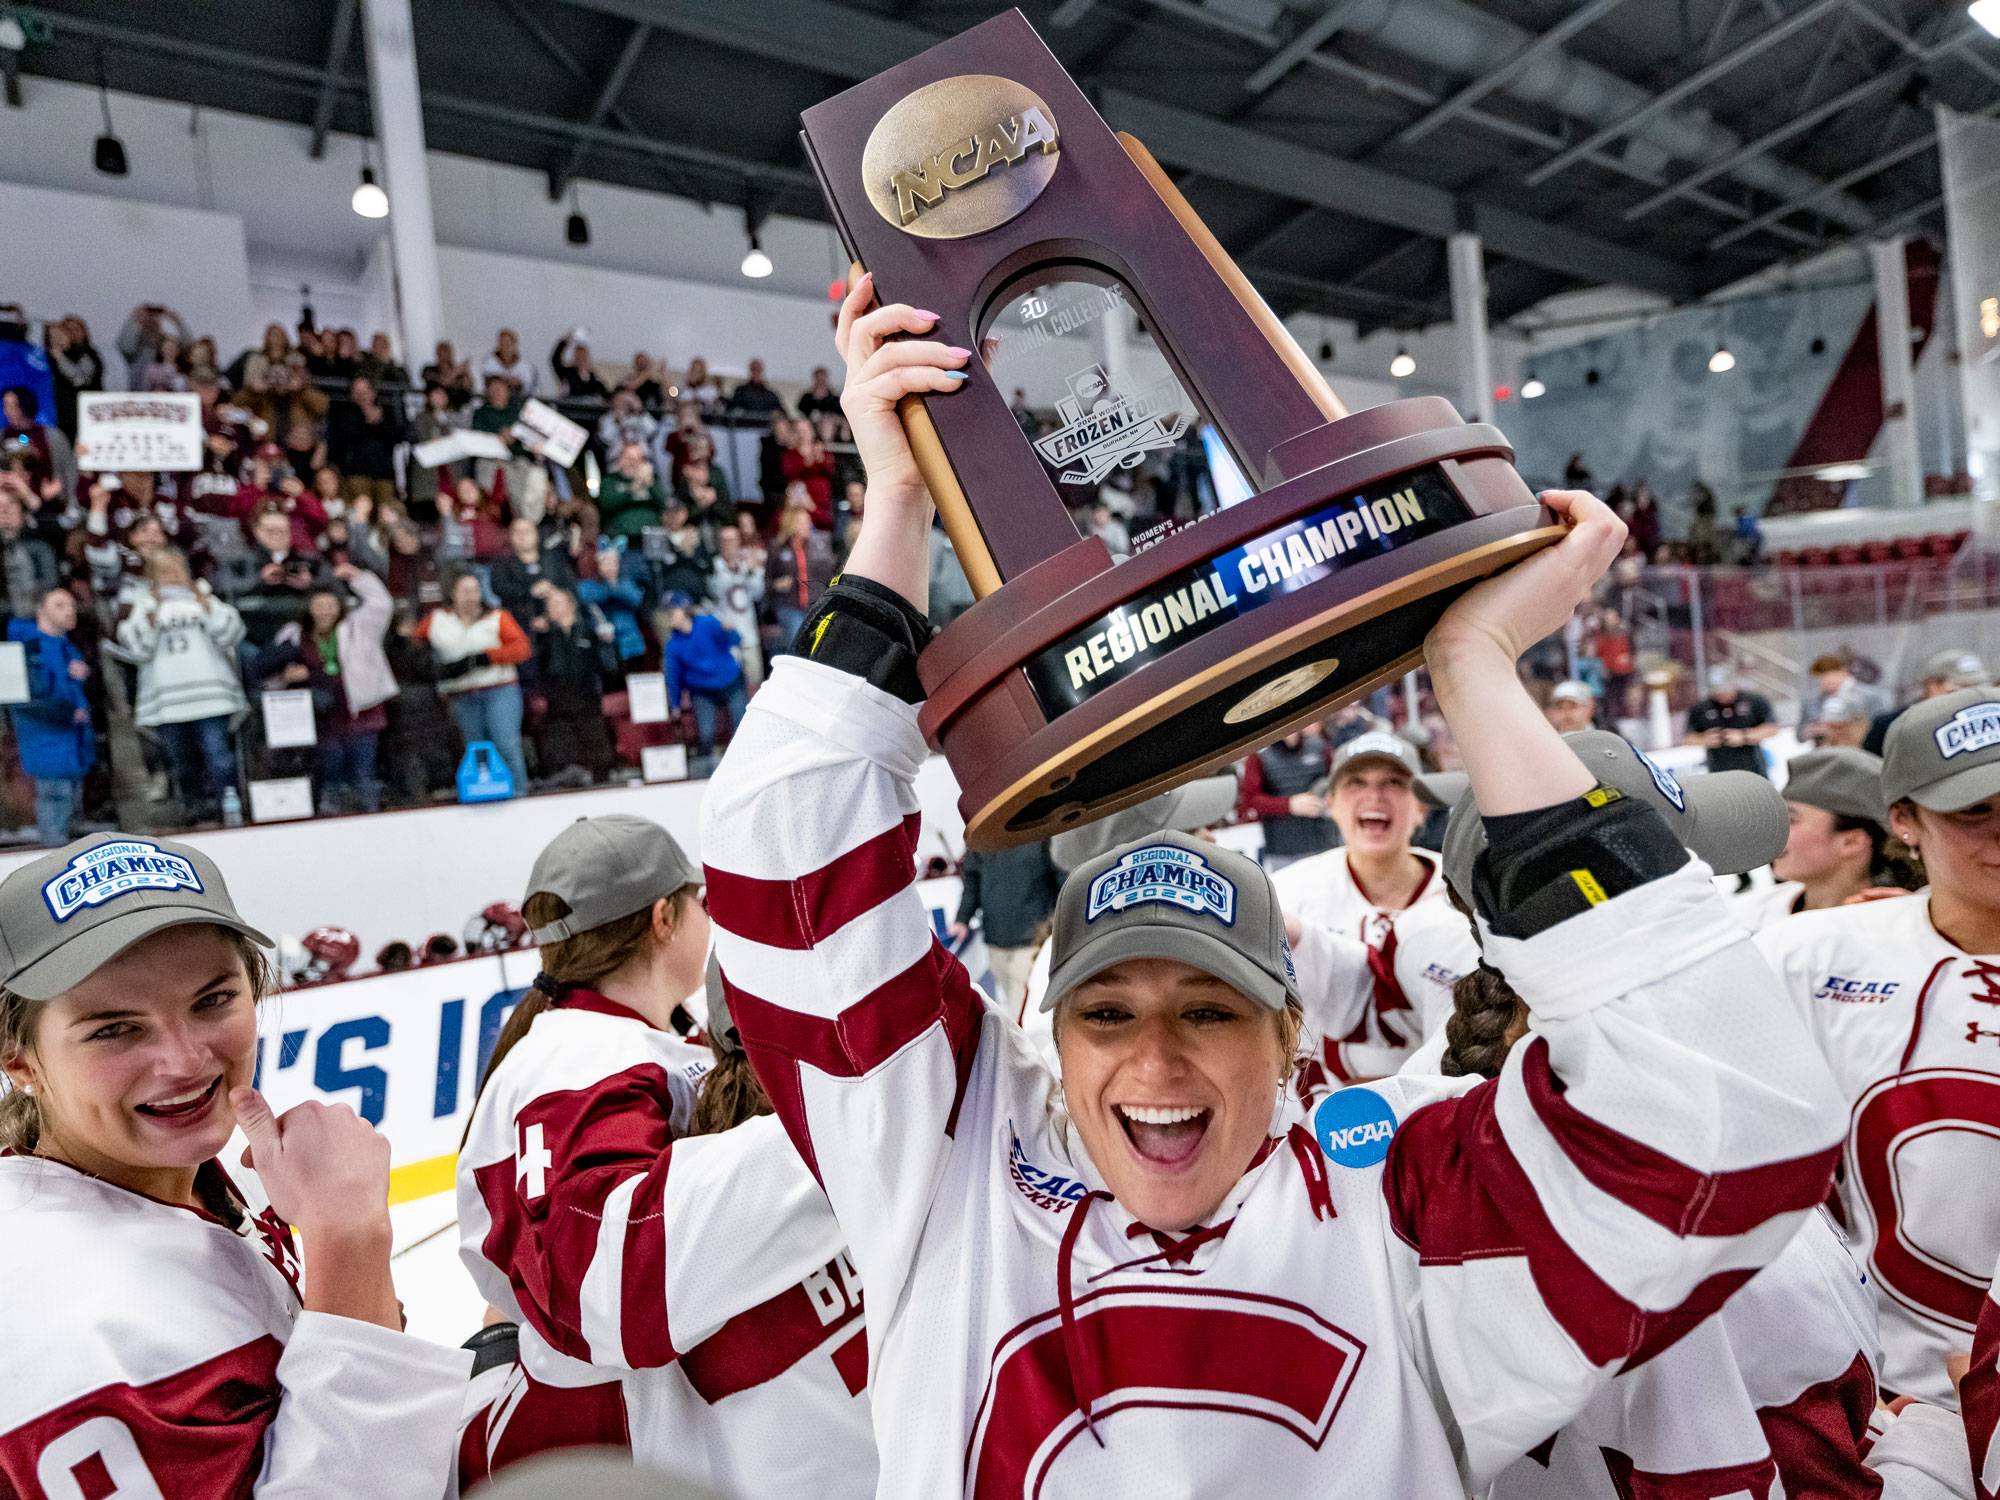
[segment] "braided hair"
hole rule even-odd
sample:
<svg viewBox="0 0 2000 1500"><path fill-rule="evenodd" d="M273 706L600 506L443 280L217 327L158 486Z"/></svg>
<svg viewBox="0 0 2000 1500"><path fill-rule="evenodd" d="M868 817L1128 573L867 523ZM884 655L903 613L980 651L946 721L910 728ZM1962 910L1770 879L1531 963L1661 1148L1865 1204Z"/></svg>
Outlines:
<svg viewBox="0 0 2000 1500"><path fill-rule="evenodd" d="M1453 988L1453 1010L1445 1025L1447 1045L1440 1069L1447 1076L1497 1077L1514 1042L1525 1032L1526 1009L1504 975L1482 960L1476 968L1458 979Z"/></svg>

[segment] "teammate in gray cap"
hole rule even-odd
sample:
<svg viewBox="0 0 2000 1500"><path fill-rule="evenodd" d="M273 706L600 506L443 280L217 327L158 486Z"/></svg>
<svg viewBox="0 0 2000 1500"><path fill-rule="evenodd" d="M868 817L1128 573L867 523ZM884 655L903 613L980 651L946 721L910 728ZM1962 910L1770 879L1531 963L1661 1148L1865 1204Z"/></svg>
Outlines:
<svg viewBox="0 0 2000 1500"><path fill-rule="evenodd" d="M218 867L195 846L120 833L94 835L27 862L0 883L0 1062L12 1091L0 1096L0 1309L9 1369L0 1397L0 1493L57 1497L299 1496L331 1492L419 1500L445 1493L470 1357L406 1335L390 1270L389 1143L345 1105L302 1102L277 1117L252 1084L258 1062L257 1007L272 984L267 938L238 915ZM240 1125L256 1177L236 1181L220 1153Z"/></svg>
<svg viewBox="0 0 2000 1500"><path fill-rule="evenodd" d="M1932 654L1924 663L1919 681L1919 702L1966 688L1988 686L1993 680L1983 657L1965 647L1953 647ZM1902 706L1876 714L1869 727L1862 747L1879 756L1885 748L1888 730L1908 707Z"/></svg>
<svg viewBox="0 0 2000 1500"><path fill-rule="evenodd" d="M1771 864L1774 885L1746 891L1732 900L1733 911L1753 932L1798 912L1840 905L1870 890L1908 889L1922 881L1908 861L1895 852L1881 786L1882 761L1858 747L1840 747L1809 751L1790 760L1783 794L1790 828L1785 848Z"/></svg>

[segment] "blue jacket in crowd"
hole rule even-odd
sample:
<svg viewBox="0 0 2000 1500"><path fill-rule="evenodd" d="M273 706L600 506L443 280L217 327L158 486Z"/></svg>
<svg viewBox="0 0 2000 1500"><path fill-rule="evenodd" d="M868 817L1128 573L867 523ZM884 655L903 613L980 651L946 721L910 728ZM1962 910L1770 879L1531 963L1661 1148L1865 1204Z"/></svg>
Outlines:
<svg viewBox="0 0 2000 1500"><path fill-rule="evenodd" d="M69 664L86 659L68 638L43 632L32 618L9 620L7 638L24 645L30 700L10 709L24 773L37 779L71 779L84 777L95 762L95 733L89 721L76 723L76 710L90 708L84 683L70 676Z"/></svg>
<svg viewBox="0 0 2000 1500"><path fill-rule="evenodd" d="M595 606L612 625L615 632L614 643L618 660L624 662L645 654L646 643L639 616L644 600L643 590L637 582L623 577L615 584L596 579L578 582L575 591L580 602Z"/></svg>
<svg viewBox="0 0 2000 1500"><path fill-rule="evenodd" d="M727 691L742 681L742 669L732 650L740 638L711 615L696 613L691 618L692 629L686 633L669 631L665 651L665 669L667 696L670 709L677 707L683 690L718 693Z"/></svg>

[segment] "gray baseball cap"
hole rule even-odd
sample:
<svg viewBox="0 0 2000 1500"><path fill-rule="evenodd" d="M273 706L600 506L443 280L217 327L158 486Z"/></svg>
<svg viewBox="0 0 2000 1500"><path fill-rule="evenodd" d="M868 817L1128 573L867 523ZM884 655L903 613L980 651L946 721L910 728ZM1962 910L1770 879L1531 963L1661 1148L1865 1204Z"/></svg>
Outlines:
<svg viewBox="0 0 2000 1500"><path fill-rule="evenodd" d="M1864 707L1858 700L1839 695L1834 695L1823 700L1815 717L1822 723L1838 723L1855 722L1867 717Z"/></svg>
<svg viewBox="0 0 2000 1500"><path fill-rule="evenodd" d="M1344 771L1354 763L1375 759L1388 761L1400 766L1414 778L1421 773L1422 767L1416 748L1410 741L1395 733L1377 730L1367 732L1345 742L1338 747L1333 758L1331 780L1337 782Z"/></svg>
<svg viewBox="0 0 2000 1500"><path fill-rule="evenodd" d="M1057 868L1067 873L1117 847L1165 830L1190 833L1226 821L1234 811L1239 788L1234 776L1226 774L1193 780L1134 807L1085 825L1055 834L1050 841L1050 858Z"/></svg>
<svg viewBox="0 0 2000 1500"><path fill-rule="evenodd" d="M1419 801L1433 809L1452 809L1465 794L1470 784L1468 775L1463 772L1438 772L1419 775L1414 779L1413 786Z"/></svg>
<svg viewBox="0 0 2000 1500"><path fill-rule="evenodd" d="M1920 679L1924 682L1949 682L1954 689L1987 685L1992 681L1989 671L1981 656L1963 648L1952 648L1933 654L1926 662Z"/></svg>
<svg viewBox="0 0 2000 1500"><path fill-rule="evenodd" d="M1895 720L1886 738L1882 777L1882 796L1888 805L1907 799L1933 811L1954 812L2000 795L2000 689L1984 685L1959 690L1914 704Z"/></svg>
<svg viewBox="0 0 2000 1500"><path fill-rule="evenodd" d="M738 1052L742 1050L740 1038L734 1026L720 969L718 955L711 951L705 970L705 1033L720 1039L726 1051Z"/></svg>
<svg viewBox="0 0 2000 1500"><path fill-rule="evenodd" d="M0 884L0 985L28 1000L49 1000L75 987L141 939L174 926L208 923L221 926L271 948L272 940L245 922L237 912L218 867L205 854L186 844L115 832L92 835L28 862Z"/></svg>
<svg viewBox="0 0 2000 1500"><path fill-rule="evenodd" d="M1576 679L1568 679L1556 684L1549 694L1549 701L1571 701L1594 705L1598 697L1587 683Z"/></svg>
<svg viewBox="0 0 2000 1500"><path fill-rule="evenodd" d="M1767 864L1783 850L1789 833L1782 797L1767 779L1754 772L1739 770L1693 775L1684 783L1614 733L1590 729L1564 735L1565 743L1600 783L1660 811L1677 839L1718 874L1740 873ZM1448 885L1471 906L1474 867L1487 842L1479 810L1469 789L1453 810L1443 842L1442 865Z"/></svg>
<svg viewBox="0 0 2000 1500"><path fill-rule="evenodd" d="M1276 895L1263 868L1245 856L1183 833L1164 831L1112 850L1078 867L1065 881L1054 912L1050 980L1040 1008L1049 1012L1076 986L1121 962L1142 957L1180 960L1213 976L1274 1011L1298 996L1297 980Z"/></svg>
<svg viewBox="0 0 2000 1500"><path fill-rule="evenodd" d="M1836 747L1816 750L1799 755L1788 762L1784 800L1822 809L1835 815L1862 818L1886 828L1886 814L1882 794L1882 759L1857 747Z"/></svg>
<svg viewBox="0 0 2000 1500"><path fill-rule="evenodd" d="M629 813L580 818L556 836L540 853L530 873L522 905L539 892L557 896L570 908L569 915L529 932L530 940L538 946L565 940L639 910L688 885L702 883L700 870L663 826Z"/></svg>

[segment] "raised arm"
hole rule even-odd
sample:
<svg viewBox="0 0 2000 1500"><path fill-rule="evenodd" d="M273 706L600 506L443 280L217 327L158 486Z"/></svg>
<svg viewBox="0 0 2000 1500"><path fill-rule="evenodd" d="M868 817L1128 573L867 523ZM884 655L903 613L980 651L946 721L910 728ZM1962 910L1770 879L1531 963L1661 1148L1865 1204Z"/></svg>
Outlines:
<svg viewBox="0 0 2000 1500"><path fill-rule="evenodd" d="M1621 544L1624 528L1591 496L1561 492L1544 498L1573 528L1565 541L1466 594L1444 617L1427 646L1433 681L1483 814L1488 846L1473 875L1485 956L1530 1008L1530 1036L1514 1048L1499 1079L1407 1115L1392 1143L1383 1181L1394 1233L1421 1253L1420 1297L1413 1311L1463 1435L1476 1484L1563 1425L1622 1367L1672 1343L1777 1254L1827 1191L1845 1115L1823 1061L1752 944L1732 922L1705 866L1691 859L1657 812L1633 797L1608 796L1537 710L1515 675L1519 653L1559 626Z"/></svg>
<svg viewBox="0 0 2000 1500"><path fill-rule="evenodd" d="M978 1048L984 1005L963 967L936 942L915 882L918 805L913 780L926 752L916 721L915 653L923 643L930 504L893 411L898 397L957 388L943 365L964 360L932 342L882 342L892 330L920 331L932 321L906 306L866 312L873 289L864 278L839 314L838 344L851 370L842 399L870 474L865 519L849 568L804 627L813 655L783 657L752 704L705 800L702 842L719 958L736 1026L777 1113L832 1203L871 1296L892 1307L917 1242Z"/></svg>

